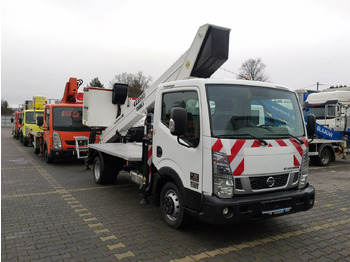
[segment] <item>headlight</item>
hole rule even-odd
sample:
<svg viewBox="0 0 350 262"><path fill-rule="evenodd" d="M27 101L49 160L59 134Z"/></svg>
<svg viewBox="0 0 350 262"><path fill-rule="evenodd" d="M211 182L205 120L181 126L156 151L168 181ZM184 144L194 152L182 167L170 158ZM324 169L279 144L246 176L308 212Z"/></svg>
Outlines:
<svg viewBox="0 0 350 262"><path fill-rule="evenodd" d="M214 194L221 198L231 198L233 195L233 185L234 187L233 178L233 174L232 174L230 166L228 162L226 154L221 153L212 151L212 155L213 175L213 188Z"/></svg>
<svg viewBox="0 0 350 262"><path fill-rule="evenodd" d="M297 187L300 189L302 189L306 187L308 183L308 178L307 180L308 175L309 159L308 153L308 149L306 149L303 153L302 161L301 165L300 174L299 186Z"/></svg>
<svg viewBox="0 0 350 262"><path fill-rule="evenodd" d="M58 133L57 132L53 132L53 147L59 149L63 148L62 147L62 145L60 137Z"/></svg>

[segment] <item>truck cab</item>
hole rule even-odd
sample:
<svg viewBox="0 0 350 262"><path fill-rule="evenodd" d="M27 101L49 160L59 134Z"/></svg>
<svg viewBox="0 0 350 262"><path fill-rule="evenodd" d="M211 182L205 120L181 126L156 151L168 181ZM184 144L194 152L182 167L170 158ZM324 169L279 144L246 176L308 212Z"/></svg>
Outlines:
<svg viewBox="0 0 350 262"><path fill-rule="evenodd" d="M350 140L349 141L350 129L350 91L337 90L325 91L309 95L303 106L304 116L315 115L317 124L316 125L316 137L310 142L309 153L312 164L323 166L328 166L333 161L334 163L337 154L343 154L343 159L345 159L347 154L349 154Z"/></svg>
<svg viewBox="0 0 350 262"><path fill-rule="evenodd" d="M42 128L37 124L37 120L38 118L43 116L44 112L44 105L46 104L46 100L45 96L39 96L35 95L34 97L33 95L33 100L26 100L24 106L24 108L22 116L23 117L22 122L22 126L20 134L20 141L24 146L28 146L30 142L30 132L38 132L42 131Z"/></svg>
<svg viewBox="0 0 350 262"><path fill-rule="evenodd" d="M29 110L25 110L23 111L23 115L22 126L20 136L20 141L24 146L28 146L29 142L29 136L30 138L29 132L36 131L42 131L41 127L37 126L36 120L38 117L43 116L44 112L43 110L35 110L31 109Z"/></svg>
<svg viewBox="0 0 350 262"><path fill-rule="evenodd" d="M340 91L336 91L328 92L322 92L310 95L305 102L303 107L305 115L314 114L317 120L317 123L330 129L334 131L350 132L350 91Z"/></svg>
<svg viewBox="0 0 350 262"><path fill-rule="evenodd" d="M82 112L83 108L82 104L49 104L45 106L43 120L43 127L44 131L43 138L43 151L45 158L48 163L52 163L56 159L68 157L72 156L76 156L76 141L74 137L83 136L89 137L90 133L90 128L82 124Z"/></svg>
<svg viewBox="0 0 350 262"><path fill-rule="evenodd" d="M154 111L152 161L158 173L154 182L160 193L160 200L169 223L173 225L179 222L180 212L187 212L209 223L222 224L242 221L247 219L311 209L314 203L314 188L307 183L308 165L308 147L307 136L300 106L296 94L284 88L264 83L249 81L195 79L167 83L159 86ZM172 115L174 108L183 110L183 118ZM170 180L174 182L176 189L163 186ZM184 210L174 208L180 201ZM173 131L184 125L183 131Z"/></svg>

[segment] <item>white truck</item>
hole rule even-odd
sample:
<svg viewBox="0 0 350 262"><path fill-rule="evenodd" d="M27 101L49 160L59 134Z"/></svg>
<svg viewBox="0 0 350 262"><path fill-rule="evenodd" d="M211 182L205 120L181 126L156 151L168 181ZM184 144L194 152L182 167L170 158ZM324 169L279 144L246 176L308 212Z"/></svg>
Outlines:
<svg viewBox="0 0 350 262"><path fill-rule="evenodd" d="M344 159L349 152L350 119L350 91L332 90L328 90L324 92L314 93L309 95L303 105L304 115L307 116L311 114L315 115L317 124L316 125L316 138L311 141L309 147L309 153L312 164L324 166L329 165L331 161L335 161L336 157L336 153L342 154Z"/></svg>
<svg viewBox="0 0 350 262"><path fill-rule="evenodd" d="M144 195L143 203L147 202L146 197L154 194L155 204L161 206L161 211L166 223L175 229L182 226L187 217L194 217L211 224L229 224L251 219L292 213L310 209L314 206L315 190L308 182L308 151L307 132L299 103L295 93L276 85L253 81L208 79L228 58L229 29L206 24L200 28L189 50L132 104L127 97L127 86L116 84L112 90L84 89L84 124L104 129L100 136L99 143L89 145L88 164L93 164L93 175L96 183L102 184L115 181L120 170L128 171L132 181L140 185L140 190ZM144 134L142 141L128 142L129 134L135 124L145 117ZM308 122L308 132L313 133L315 120L311 115ZM105 128L101 116L90 111L98 107L99 112L105 112ZM106 97L105 101L101 101L101 97ZM284 115L281 119L281 107Z"/></svg>

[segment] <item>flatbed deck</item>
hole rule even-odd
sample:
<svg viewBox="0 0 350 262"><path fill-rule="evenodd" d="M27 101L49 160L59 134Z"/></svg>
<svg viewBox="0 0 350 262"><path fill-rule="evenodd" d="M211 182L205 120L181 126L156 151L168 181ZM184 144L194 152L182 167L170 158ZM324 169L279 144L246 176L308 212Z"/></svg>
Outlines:
<svg viewBox="0 0 350 262"><path fill-rule="evenodd" d="M105 143L101 144L89 144L89 148L92 149L97 150L104 153L124 159L128 161L141 161L142 159L142 144L140 143Z"/></svg>
<svg viewBox="0 0 350 262"><path fill-rule="evenodd" d="M30 131L29 134L34 136L35 137L42 137L43 135L43 131Z"/></svg>

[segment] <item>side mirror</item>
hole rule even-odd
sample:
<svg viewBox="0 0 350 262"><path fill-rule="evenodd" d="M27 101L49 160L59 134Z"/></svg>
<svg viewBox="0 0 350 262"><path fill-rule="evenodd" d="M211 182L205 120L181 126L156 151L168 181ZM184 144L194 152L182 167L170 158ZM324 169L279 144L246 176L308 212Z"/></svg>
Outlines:
<svg viewBox="0 0 350 262"><path fill-rule="evenodd" d="M43 116L37 116L36 124L39 126L42 126L43 124Z"/></svg>
<svg viewBox="0 0 350 262"><path fill-rule="evenodd" d="M185 134L186 130L187 116L187 112L184 108L180 107L174 107L171 112L171 118L169 122L169 126L171 134L175 136L181 136Z"/></svg>
<svg viewBox="0 0 350 262"><path fill-rule="evenodd" d="M307 124L306 129L307 127L307 133L308 137L313 137L316 131L316 120L315 115L311 114L307 116Z"/></svg>
<svg viewBox="0 0 350 262"><path fill-rule="evenodd" d="M22 124L22 118L18 118L18 123L21 124Z"/></svg>

